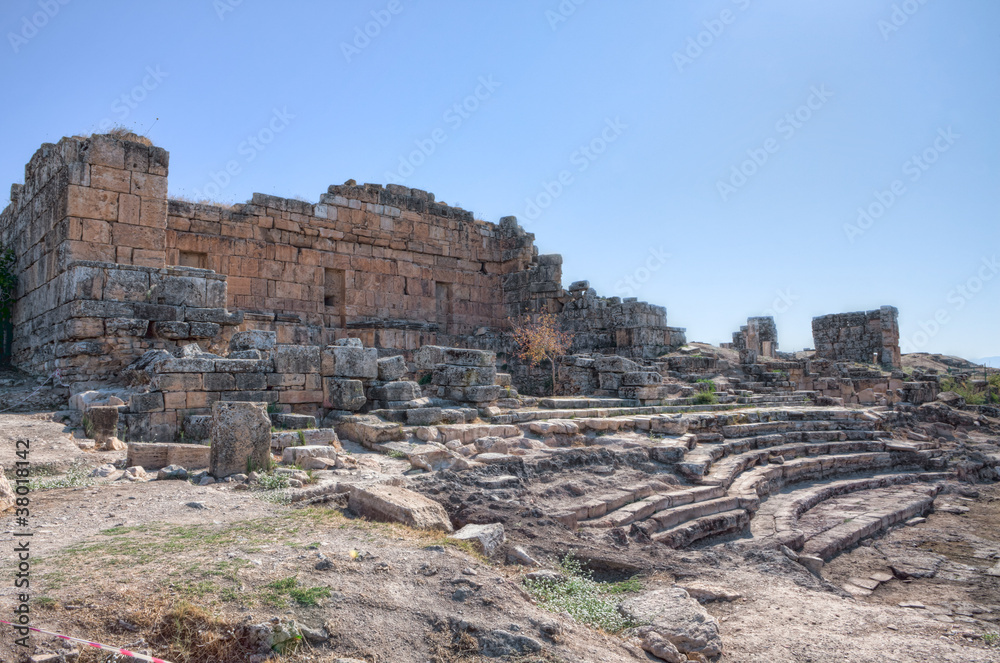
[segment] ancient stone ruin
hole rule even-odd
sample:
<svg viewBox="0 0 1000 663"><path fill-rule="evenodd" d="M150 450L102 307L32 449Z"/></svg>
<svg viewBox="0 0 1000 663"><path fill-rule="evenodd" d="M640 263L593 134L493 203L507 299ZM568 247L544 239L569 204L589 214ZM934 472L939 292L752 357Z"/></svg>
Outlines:
<svg viewBox="0 0 1000 663"><path fill-rule="evenodd" d="M899 344L898 310L891 306L882 306L879 310L828 315L814 318L812 324L816 355L822 358L844 362L876 363L887 367L901 368L901 358Z"/></svg>
<svg viewBox="0 0 1000 663"><path fill-rule="evenodd" d="M57 415L86 431L75 438L87 453L122 455L100 475L114 481L189 479L198 490L279 492L282 502L325 506L444 535L497 564L525 565L539 578L561 583L563 573L550 568L569 551L609 574L677 571L669 550L722 545L715 560L730 554L815 577L840 553L932 514L939 496L956 493L961 482L1000 479L1000 411L989 403L966 402L937 371L903 366L895 307L814 318L815 352L781 352L774 318L752 317L722 346L687 342L683 328L668 326L664 307L600 295L584 280L563 288L560 255L538 255L533 238L510 216L493 225L417 189L354 183L332 186L313 203L255 194L249 203L227 207L169 199L167 151L105 135L42 145L0 217L0 241L16 250L18 279L10 361L24 372L52 382L67 407ZM634 624L628 633L639 654L667 661L717 659L725 651L718 623L696 599L725 600L726 591L680 584L622 598L616 612ZM510 318L553 314L560 329L573 335L570 351L541 368L518 361L510 336ZM481 652L538 652L536 639L495 630L482 636ZM864 598L905 571L879 580L851 578L842 591ZM458 603L483 589L464 569L448 590ZM415 570L423 578L438 573L426 565ZM336 566L322 555L316 569Z"/></svg>

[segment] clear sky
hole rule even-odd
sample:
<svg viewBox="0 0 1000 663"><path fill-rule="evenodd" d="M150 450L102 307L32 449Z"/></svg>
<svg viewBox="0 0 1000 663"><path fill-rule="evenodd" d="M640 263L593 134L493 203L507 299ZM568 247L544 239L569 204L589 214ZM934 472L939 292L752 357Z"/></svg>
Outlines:
<svg viewBox="0 0 1000 663"><path fill-rule="evenodd" d="M811 347L812 316L892 305L899 307L903 351L947 352L973 359L1000 354L1000 122L1000 4L992 0L724 0L614 3L591 0L268 2L261 0L6 0L0 9L3 150L0 154L0 182L22 182L23 166L41 143L122 123L171 151L170 194L243 203L254 191L315 201L330 183L391 181L425 189L490 221L515 214L543 251L564 255L564 283L587 278L600 294L638 297L667 307L670 324L688 328L688 339L723 343L748 316L774 314L783 350Z"/></svg>

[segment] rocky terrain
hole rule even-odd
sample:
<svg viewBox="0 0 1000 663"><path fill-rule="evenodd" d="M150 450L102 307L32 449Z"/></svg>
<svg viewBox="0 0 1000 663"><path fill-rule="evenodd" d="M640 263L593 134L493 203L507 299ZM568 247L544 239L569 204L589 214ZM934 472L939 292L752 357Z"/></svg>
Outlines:
<svg viewBox="0 0 1000 663"><path fill-rule="evenodd" d="M344 415L329 429L266 432L271 454L288 462L274 470L215 477L196 466L152 465L152 458L198 445L96 444L71 410L0 415L0 461L16 482L17 440L30 440L32 626L143 652L172 661L459 661L1000 661L1000 485L1000 420L947 394L922 405L818 405L790 387L759 391L732 405L667 404L640 406L606 398L521 399L484 420L403 427L369 415ZM36 634L27 650L5 638L0 661L104 661L106 655ZM0 592L7 615L18 602L12 581ZM21 532L11 510L5 536ZM714 352L701 344L680 357ZM16 559L5 552L11 580Z"/></svg>

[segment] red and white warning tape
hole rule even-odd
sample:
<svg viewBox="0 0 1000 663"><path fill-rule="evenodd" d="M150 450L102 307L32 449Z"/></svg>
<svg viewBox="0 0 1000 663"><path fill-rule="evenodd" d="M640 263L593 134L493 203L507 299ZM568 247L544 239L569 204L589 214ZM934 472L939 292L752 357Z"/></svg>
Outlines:
<svg viewBox="0 0 1000 663"><path fill-rule="evenodd" d="M125 649L110 646L52 632L32 627L27 627L6 621L0 620L0 624L5 624L20 628L27 628L32 631L56 637L64 640L81 643L89 646L109 651L143 661L148 661L152 663L171 663L162 659L132 652Z"/></svg>

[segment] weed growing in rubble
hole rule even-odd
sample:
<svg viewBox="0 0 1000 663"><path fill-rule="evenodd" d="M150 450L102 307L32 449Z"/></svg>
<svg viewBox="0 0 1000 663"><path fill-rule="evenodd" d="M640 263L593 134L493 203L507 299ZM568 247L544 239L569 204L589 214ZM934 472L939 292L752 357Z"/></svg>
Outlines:
<svg viewBox="0 0 1000 663"><path fill-rule="evenodd" d="M579 622L612 633L639 625L617 611L619 600L615 597L623 593L641 591L641 585L636 577L617 583L601 583L593 580L592 576L572 554L568 554L560 563L560 569L567 577L557 580L524 580L524 586L541 607L555 613L566 612Z"/></svg>
<svg viewBox="0 0 1000 663"><path fill-rule="evenodd" d="M265 490L282 490L289 487L287 475L266 474L262 474L257 477L257 482L260 487Z"/></svg>
<svg viewBox="0 0 1000 663"><path fill-rule="evenodd" d="M986 396L985 391L981 391L970 383L957 381L950 378L941 381L941 387L942 391L952 391L960 396L970 405L980 405L986 403Z"/></svg>
<svg viewBox="0 0 1000 663"><path fill-rule="evenodd" d="M303 606L318 606L321 598L328 598L331 594L330 589L326 587L300 587L298 580L293 576L268 583L267 588L272 591L265 595L266 602L277 607L284 607L286 596Z"/></svg>
<svg viewBox="0 0 1000 663"><path fill-rule="evenodd" d="M31 478L28 485L30 491L37 491L61 488L80 487L86 487L94 484L94 479L89 476L88 470L84 465L74 464L67 471L64 475L49 479Z"/></svg>
<svg viewBox="0 0 1000 663"><path fill-rule="evenodd" d="M996 632L988 632L983 634L983 640L986 645L993 647L1000 646L1000 633Z"/></svg>

